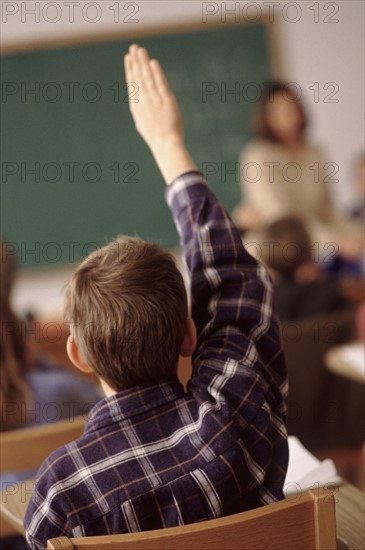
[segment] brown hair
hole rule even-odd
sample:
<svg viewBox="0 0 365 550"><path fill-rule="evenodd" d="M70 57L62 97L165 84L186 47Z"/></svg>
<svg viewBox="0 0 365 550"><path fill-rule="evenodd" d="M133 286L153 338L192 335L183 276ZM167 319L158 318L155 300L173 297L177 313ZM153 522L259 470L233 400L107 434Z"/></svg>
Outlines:
<svg viewBox="0 0 365 550"><path fill-rule="evenodd" d="M254 118L253 129L253 133L255 137L278 143L280 142L280 138L275 133L269 125L267 117L267 105L274 100L275 95L280 94L288 101L295 104L301 117L301 122L300 131L302 136L303 136L308 125L308 119L302 104L290 89L290 84L286 84L281 82L271 82L267 85L265 85L262 99L259 105Z"/></svg>
<svg viewBox="0 0 365 550"><path fill-rule="evenodd" d="M0 238L0 269L1 281L0 304L0 372L1 377L0 392L1 431L15 429L24 423L23 409L30 398L30 391L25 380L25 373L33 367L26 341L26 324L17 318L11 309L10 300L10 295L16 269L15 252L10 243L7 243Z"/></svg>
<svg viewBox="0 0 365 550"><path fill-rule="evenodd" d="M10 303L10 297L15 277L17 266L16 256L15 249L12 244L6 241L0 237L0 295L3 301Z"/></svg>
<svg viewBox="0 0 365 550"><path fill-rule="evenodd" d="M183 279L172 256L156 245L135 237L119 236L115 241L96 251L83 261L74 274L68 287L65 304L65 314L67 321L71 323L71 331L83 356L96 373L107 382L109 386L118 391L146 382L168 380L176 377L178 357L186 329L187 311L187 297Z"/></svg>
<svg viewBox="0 0 365 550"><path fill-rule="evenodd" d="M263 260L269 267L277 272L284 277L293 277L298 268L305 263L312 261L311 244L311 240L305 225L301 220L295 217L286 217L274 222L267 227L264 232Z"/></svg>

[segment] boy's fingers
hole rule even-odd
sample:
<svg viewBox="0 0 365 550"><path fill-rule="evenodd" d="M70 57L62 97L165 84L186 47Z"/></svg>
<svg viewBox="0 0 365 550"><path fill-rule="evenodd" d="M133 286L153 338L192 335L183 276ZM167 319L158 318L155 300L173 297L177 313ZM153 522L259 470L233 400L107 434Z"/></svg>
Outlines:
<svg viewBox="0 0 365 550"><path fill-rule="evenodd" d="M130 85L133 86L133 93L134 101L129 104L131 110L133 111L134 103L139 101L139 87L136 83L137 79L135 75L134 66L133 60L131 54L126 54L124 58L125 74L127 89L128 91ZM129 93L128 96L129 98Z"/></svg>
<svg viewBox="0 0 365 550"><path fill-rule="evenodd" d="M126 79L128 83L136 82L139 76L139 63L136 57L136 52L139 46L135 44L130 46L129 51L125 56L125 65Z"/></svg>
<svg viewBox="0 0 365 550"><path fill-rule="evenodd" d="M152 92L156 90L156 86L150 64L150 58L148 53L145 48L139 48L136 53L138 57L140 67L143 79L141 83L145 86L148 92Z"/></svg>
<svg viewBox="0 0 365 550"><path fill-rule="evenodd" d="M170 91L170 87L165 74L158 60L154 59L150 61L150 65L157 88L162 92L165 92Z"/></svg>
<svg viewBox="0 0 365 550"><path fill-rule="evenodd" d="M133 56L136 52L138 50L139 46L138 44L132 44L129 48L129 53Z"/></svg>
<svg viewBox="0 0 365 550"><path fill-rule="evenodd" d="M130 54L126 54L124 57L124 64L126 79L127 83L131 82L134 80L133 73L133 66L132 59Z"/></svg>
<svg viewBox="0 0 365 550"><path fill-rule="evenodd" d="M130 61L130 65L133 81L137 83L141 80L141 74L142 72L140 64L139 57L137 54L139 48L141 48L136 44L134 44L130 46L129 51Z"/></svg>

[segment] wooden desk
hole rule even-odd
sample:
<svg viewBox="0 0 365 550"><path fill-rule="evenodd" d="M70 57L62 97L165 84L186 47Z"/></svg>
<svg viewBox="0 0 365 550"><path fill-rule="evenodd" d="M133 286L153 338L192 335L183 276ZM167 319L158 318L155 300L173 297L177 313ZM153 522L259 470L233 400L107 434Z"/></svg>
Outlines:
<svg viewBox="0 0 365 550"><path fill-rule="evenodd" d="M335 489L335 497L337 532L337 538L348 544L341 547L349 550L364 550L365 546L365 494L350 484L346 483ZM18 491L12 491L7 495L2 495L1 517L15 528L18 533L24 534L22 522L33 484L33 480L29 480L19 484Z"/></svg>
<svg viewBox="0 0 365 550"><path fill-rule="evenodd" d="M349 550L365 550L365 494L355 487L346 483L339 487L335 495L336 509L337 537L347 543Z"/></svg>
<svg viewBox="0 0 365 550"><path fill-rule="evenodd" d="M351 343L331 348L326 354L324 360L326 367L332 372L337 375L348 378L359 383L365 383L365 367L364 363L365 359L365 343L361 342L351 342Z"/></svg>
<svg viewBox="0 0 365 550"><path fill-rule="evenodd" d="M19 533L24 535L23 520L26 510L34 485L34 479L30 479L19 483L5 489L1 492L0 523L0 537L9 536Z"/></svg>

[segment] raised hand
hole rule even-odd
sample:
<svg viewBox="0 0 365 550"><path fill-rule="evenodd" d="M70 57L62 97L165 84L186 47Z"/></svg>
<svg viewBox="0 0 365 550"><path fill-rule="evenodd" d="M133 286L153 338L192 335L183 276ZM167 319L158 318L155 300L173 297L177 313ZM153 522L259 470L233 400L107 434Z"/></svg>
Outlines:
<svg viewBox="0 0 365 550"><path fill-rule="evenodd" d="M125 58L125 68L127 85L132 84L137 87L137 91L130 103L130 108L137 130L152 150L172 140L183 143L184 139L183 125L178 103L170 87L160 63L156 59L151 60L146 49L133 44Z"/></svg>
<svg viewBox="0 0 365 550"><path fill-rule="evenodd" d="M169 183L180 174L197 168L185 148L183 124L179 106L166 78L165 74L158 61L150 58L146 49L134 44L129 48L129 52L125 57L125 69L127 85L132 85L138 89L129 102L130 110L137 130L150 148L167 183Z"/></svg>

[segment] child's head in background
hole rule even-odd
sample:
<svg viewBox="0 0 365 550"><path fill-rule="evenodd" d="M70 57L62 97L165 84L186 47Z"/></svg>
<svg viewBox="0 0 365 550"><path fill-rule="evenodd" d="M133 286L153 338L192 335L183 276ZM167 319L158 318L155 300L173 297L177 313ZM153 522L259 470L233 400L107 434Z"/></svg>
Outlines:
<svg viewBox="0 0 365 550"><path fill-rule="evenodd" d="M266 228L264 233L265 241L263 261L268 267L276 272L280 277L290 279L301 279L301 271L310 270L313 274L314 263L312 257L312 245L310 237L305 225L301 220L296 217L285 217L272 223Z"/></svg>
<svg viewBox="0 0 365 550"><path fill-rule="evenodd" d="M184 282L172 256L156 245L133 237L121 236L106 246L94 252L79 265L70 282L67 292L65 306L66 320L71 323L71 336L68 343L68 352L71 360L82 370L92 370L113 390L117 392L144 383L153 381L160 382L176 378L179 353L189 355L193 351L192 344L186 343L188 308Z"/></svg>

